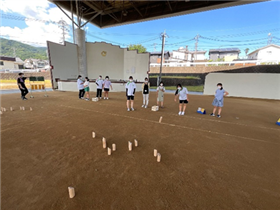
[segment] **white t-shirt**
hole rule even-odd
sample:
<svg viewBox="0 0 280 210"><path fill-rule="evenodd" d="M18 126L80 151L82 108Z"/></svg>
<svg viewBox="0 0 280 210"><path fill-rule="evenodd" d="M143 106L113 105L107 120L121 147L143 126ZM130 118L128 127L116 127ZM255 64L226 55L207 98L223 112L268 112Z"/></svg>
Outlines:
<svg viewBox="0 0 280 210"><path fill-rule="evenodd" d="M85 81L84 83L84 87L88 87L89 85L89 81Z"/></svg>
<svg viewBox="0 0 280 210"><path fill-rule="evenodd" d="M102 87L104 83L105 82L101 79L97 79L96 81L97 87L97 89L102 89Z"/></svg>
<svg viewBox="0 0 280 210"><path fill-rule="evenodd" d="M77 82L77 86L79 90L84 89L83 81L80 79L78 79Z"/></svg>
<svg viewBox="0 0 280 210"><path fill-rule="evenodd" d="M134 89L136 89L136 84L133 82L128 82L126 85L126 89L128 89L127 92L127 96L134 96Z"/></svg>
<svg viewBox="0 0 280 210"><path fill-rule="evenodd" d="M157 91L162 90L166 91L165 90L165 87L163 86L159 86L158 88L157 86Z"/></svg>
<svg viewBox="0 0 280 210"><path fill-rule="evenodd" d="M104 83L104 88L105 88L109 89L111 84L111 81L107 80L105 80Z"/></svg>
<svg viewBox="0 0 280 210"><path fill-rule="evenodd" d="M178 90L179 98L179 100L187 100L187 96L188 92L187 88L184 87L180 90Z"/></svg>

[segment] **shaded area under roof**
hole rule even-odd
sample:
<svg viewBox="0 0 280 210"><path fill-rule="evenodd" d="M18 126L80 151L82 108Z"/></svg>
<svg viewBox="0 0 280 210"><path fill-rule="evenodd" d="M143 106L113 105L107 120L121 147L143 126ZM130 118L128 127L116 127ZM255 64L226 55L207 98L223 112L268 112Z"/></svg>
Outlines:
<svg viewBox="0 0 280 210"><path fill-rule="evenodd" d="M255 1L194 1L190 0L158 1L113 1L105 0L101 1L79 0L77 6L75 1L63 0L59 1L55 0L49 0L49 1L66 10L71 12L71 7L74 14L81 16L84 20L88 21L98 27L103 28L110 27L127 24L140 22L157 19L175 16L200 12L216 9L246 4L260 2L263 0Z"/></svg>

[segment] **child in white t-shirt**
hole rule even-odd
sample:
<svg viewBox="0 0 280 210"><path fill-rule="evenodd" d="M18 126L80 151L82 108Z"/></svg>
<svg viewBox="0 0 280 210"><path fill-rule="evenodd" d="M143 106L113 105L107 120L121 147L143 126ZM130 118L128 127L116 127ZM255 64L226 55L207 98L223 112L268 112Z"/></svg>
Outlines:
<svg viewBox="0 0 280 210"><path fill-rule="evenodd" d="M84 100L89 101L89 81L88 77L85 77L84 88L86 95L86 99Z"/></svg>
<svg viewBox="0 0 280 210"><path fill-rule="evenodd" d="M129 82L127 82L126 87L127 104L127 111L130 111L129 104L130 102L131 106L131 111L134 111L133 104L134 106L134 96L136 89L136 85L133 81L133 77L131 75L129 78Z"/></svg>
<svg viewBox="0 0 280 210"><path fill-rule="evenodd" d="M183 85L179 84L177 86L177 91L176 89L174 101L176 102L176 100L178 97L179 95L179 113L177 114L182 115L184 115L185 114L186 106L189 100L188 96L188 92L187 88L181 86ZM183 106L183 111L182 109Z"/></svg>
<svg viewBox="0 0 280 210"><path fill-rule="evenodd" d="M98 98L98 96L100 100L102 97L102 89L104 82L101 75L98 76L100 77L96 80L97 90L96 98Z"/></svg>
<svg viewBox="0 0 280 210"><path fill-rule="evenodd" d="M163 108L163 104L164 98L165 87L163 86L163 82L160 82L160 84L158 88L157 89L157 106L159 106L159 102L161 102L161 108Z"/></svg>

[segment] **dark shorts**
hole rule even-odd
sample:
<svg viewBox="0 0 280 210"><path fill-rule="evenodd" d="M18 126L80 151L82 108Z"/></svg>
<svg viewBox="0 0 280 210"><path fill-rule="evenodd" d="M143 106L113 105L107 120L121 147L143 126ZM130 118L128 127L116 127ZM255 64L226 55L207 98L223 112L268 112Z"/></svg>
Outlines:
<svg viewBox="0 0 280 210"><path fill-rule="evenodd" d="M182 104L182 103L187 104L189 102L186 100L180 100L179 103Z"/></svg>
<svg viewBox="0 0 280 210"><path fill-rule="evenodd" d="M134 100L134 96L127 96L127 100Z"/></svg>
<svg viewBox="0 0 280 210"><path fill-rule="evenodd" d="M109 88L104 88L104 92L105 91L109 92Z"/></svg>

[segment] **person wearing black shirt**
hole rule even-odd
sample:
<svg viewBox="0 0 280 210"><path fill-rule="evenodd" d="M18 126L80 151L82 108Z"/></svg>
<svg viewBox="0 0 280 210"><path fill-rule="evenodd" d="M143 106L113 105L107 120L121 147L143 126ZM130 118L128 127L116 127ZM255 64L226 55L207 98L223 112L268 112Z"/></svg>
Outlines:
<svg viewBox="0 0 280 210"><path fill-rule="evenodd" d="M25 85L25 81L27 78L28 77L23 77L24 75L23 73L19 73L19 78L18 76L17 83L19 88L21 92L21 96L22 100L27 100L27 98L25 97L28 93L29 92Z"/></svg>
<svg viewBox="0 0 280 210"><path fill-rule="evenodd" d="M145 81L142 85L143 102L142 108L143 107L147 108L148 106L149 100L149 96L150 82L149 84L148 79L146 76Z"/></svg>

